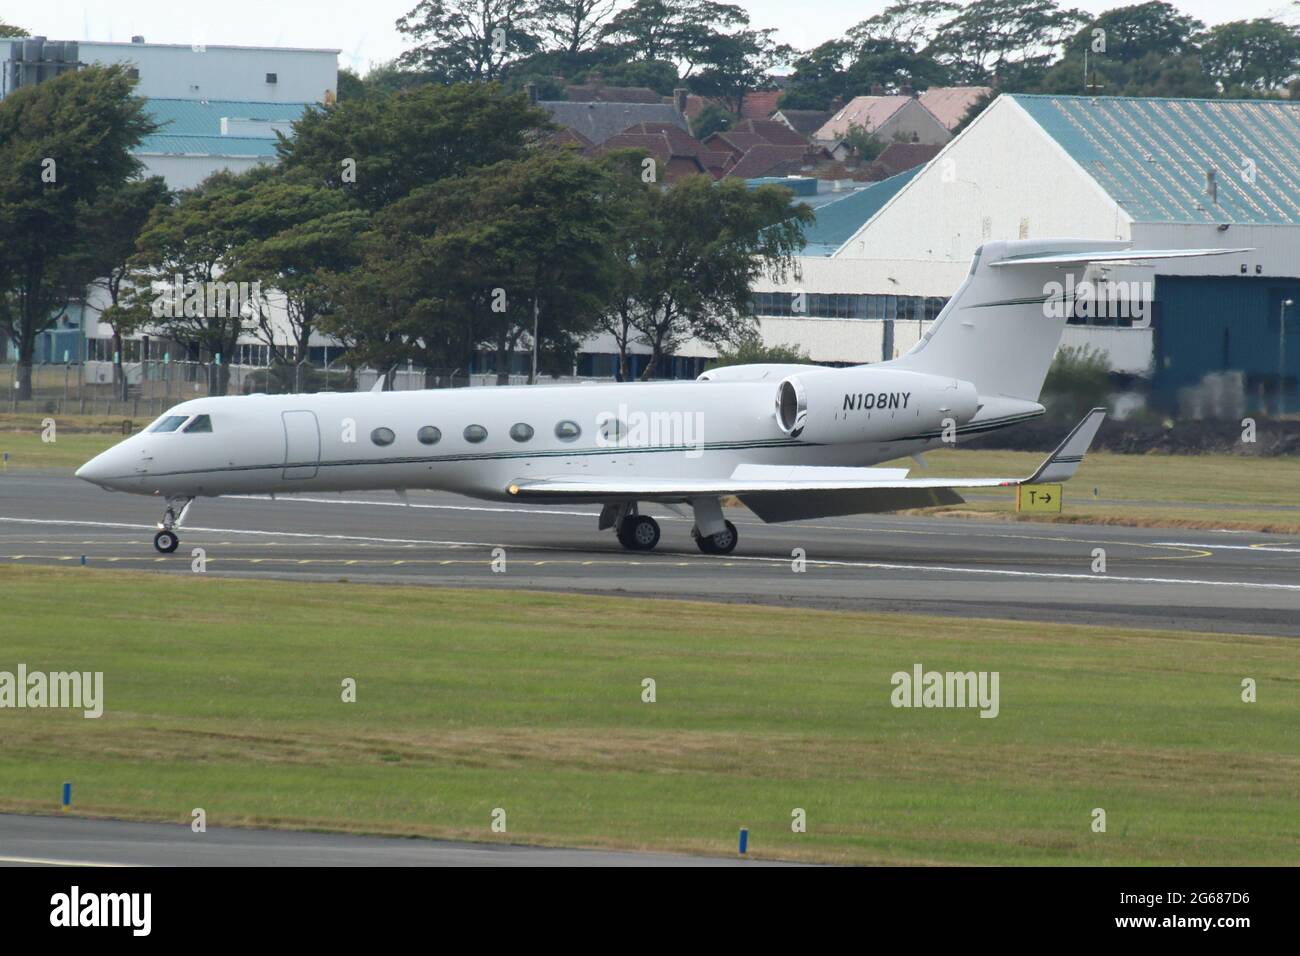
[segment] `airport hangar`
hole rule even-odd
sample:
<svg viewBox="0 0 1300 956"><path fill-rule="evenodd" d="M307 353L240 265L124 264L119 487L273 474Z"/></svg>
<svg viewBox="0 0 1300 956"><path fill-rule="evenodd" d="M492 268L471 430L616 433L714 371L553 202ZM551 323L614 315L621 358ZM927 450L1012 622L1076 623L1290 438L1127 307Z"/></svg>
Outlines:
<svg viewBox="0 0 1300 956"><path fill-rule="evenodd" d="M779 282L767 277L755 284L755 305L766 344L800 344L816 362L844 364L882 361L906 352L961 283L978 246L986 240L1061 236L1126 240L1147 248L1250 247L1248 254L1163 263L1153 269L1112 268L1106 279L1153 282L1155 296L1143 318L1071 318L1062 345L1088 346L1108 352L1113 371L1128 377L1154 407L1199 415L1229 388L1238 390L1236 408L1276 411L1280 361L1286 409L1300 409L1296 386L1300 371L1300 104L1285 100L1215 100L1003 94L929 163L820 206L796 273ZM798 292L804 295L802 315L794 310Z"/></svg>

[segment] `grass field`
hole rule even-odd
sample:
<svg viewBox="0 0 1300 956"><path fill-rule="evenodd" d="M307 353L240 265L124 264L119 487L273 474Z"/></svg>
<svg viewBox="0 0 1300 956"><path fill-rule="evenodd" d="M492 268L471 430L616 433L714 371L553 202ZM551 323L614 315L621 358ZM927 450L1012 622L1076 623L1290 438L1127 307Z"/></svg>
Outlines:
<svg viewBox="0 0 1300 956"><path fill-rule="evenodd" d="M202 806L211 825L245 824L585 846L611 846L722 854L733 851L738 826L748 826L756 856L863 863L1294 864L1300 861L1299 654L1283 639L742 607L634 599L174 577L110 571L2 567L0 571L0 669L104 671L106 713L96 721L69 711L0 709L0 810L55 811L62 781L72 781L76 813L183 822ZM928 669L1000 672L1000 715L982 720L974 710L896 709L890 705L891 674L920 663ZM1243 677L1257 679L1259 703L1240 701ZM509 832L490 833L490 814L504 808ZM341 681L357 680L357 703L341 702ZM792 809L807 811L807 833L791 832ZM656 680L657 702L642 703L642 679ZM1107 833L1089 829L1096 807L1107 812Z"/></svg>

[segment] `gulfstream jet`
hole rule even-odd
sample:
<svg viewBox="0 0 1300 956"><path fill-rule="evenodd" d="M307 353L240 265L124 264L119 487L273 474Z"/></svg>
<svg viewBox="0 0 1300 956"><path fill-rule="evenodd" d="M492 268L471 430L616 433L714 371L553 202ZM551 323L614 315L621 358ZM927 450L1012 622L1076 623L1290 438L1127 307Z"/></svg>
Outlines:
<svg viewBox="0 0 1300 956"><path fill-rule="evenodd" d="M660 538L659 524L638 508L649 501L692 511L695 544L706 554L731 553L738 541L736 527L724 516L723 499L735 497L767 523L962 502L955 489L1065 481L1073 475L1105 416L1103 408L1091 411L1031 475L1018 477L910 478L906 468L869 467L1041 416L1040 391L1073 304L1069 299L1089 265L1228 253L1248 250L1132 250L1119 241L1070 240L989 241L976 252L968 276L918 343L898 359L865 366L753 365L714 369L695 381L202 398L180 403L146 428L85 464L76 475L110 490L157 496L167 504L153 543L164 554L176 550L179 532L196 498L224 495L324 491L438 489L490 500L545 504L600 503L599 529L614 529L621 544L631 550L653 550Z"/></svg>

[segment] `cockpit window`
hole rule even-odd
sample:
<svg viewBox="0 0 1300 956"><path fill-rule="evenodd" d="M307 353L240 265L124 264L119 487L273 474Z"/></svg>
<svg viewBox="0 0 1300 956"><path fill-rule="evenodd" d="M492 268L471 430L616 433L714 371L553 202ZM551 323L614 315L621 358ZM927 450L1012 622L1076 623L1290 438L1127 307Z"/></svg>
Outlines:
<svg viewBox="0 0 1300 956"><path fill-rule="evenodd" d="M183 430L184 433L211 433L213 429L209 415L197 415Z"/></svg>
<svg viewBox="0 0 1300 956"><path fill-rule="evenodd" d="M175 432L190 416L184 415L169 415L161 418L148 428L148 432L157 433Z"/></svg>

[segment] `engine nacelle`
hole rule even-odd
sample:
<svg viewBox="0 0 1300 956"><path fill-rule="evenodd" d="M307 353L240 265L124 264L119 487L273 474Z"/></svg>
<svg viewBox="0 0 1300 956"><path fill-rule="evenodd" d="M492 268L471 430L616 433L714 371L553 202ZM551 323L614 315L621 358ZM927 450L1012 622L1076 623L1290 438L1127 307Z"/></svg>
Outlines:
<svg viewBox="0 0 1300 956"><path fill-rule="evenodd" d="M776 390L776 422L785 434L815 442L831 444L933 436L942 431L949 419L959 425L971 419L977 411L978 399L974 385L954 378L884 368L859 367L840 369L813 369L785 377Z"/></svg>

